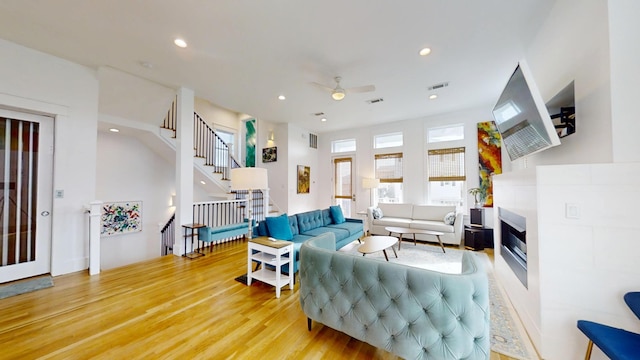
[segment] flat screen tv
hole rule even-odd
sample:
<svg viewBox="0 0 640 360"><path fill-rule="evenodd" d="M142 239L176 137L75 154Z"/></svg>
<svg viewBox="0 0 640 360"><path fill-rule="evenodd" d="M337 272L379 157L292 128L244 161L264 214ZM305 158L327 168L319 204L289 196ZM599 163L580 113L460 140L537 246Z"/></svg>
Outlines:
<svg viewBox="0 0 640 360"><path fill-rule="evenodd" d="M560 141L551 118L529 70L525 62L521 60L507 83L498 101L493 109L493 114L498 130L501 134L504 145L512 161L522 157L542 151L554 146L560 145Z"/></svg>

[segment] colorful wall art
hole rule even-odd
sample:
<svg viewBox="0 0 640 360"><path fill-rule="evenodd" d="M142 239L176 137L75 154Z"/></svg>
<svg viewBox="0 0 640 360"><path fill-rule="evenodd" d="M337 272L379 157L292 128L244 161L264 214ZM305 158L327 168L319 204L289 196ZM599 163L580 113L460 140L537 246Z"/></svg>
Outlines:
<svg viewBox="0 0 640 360"><path fill-rule="evenodd" d="M255 119L245 120L245 147L246 151L245 160L245 167L255 167L256 159L256 146L257 140L256 121Z"/></svg>
<svg viewBox="0 0 640 360"><path fill-rule="evenodd" d="M142 220L141 213L142 201L131 201L129 202L120 202L106 203L102 205L101 226L101 236L109 236L142 231Z"/></svg>
<svg viewBox="0 0 640 360"><path fill-rule="evenodd" d="M297 193L310 193L310 166L297 165Z"/></svg>
<svg viewBox="0 0 640 360"><path fill-rule="evenodd" d="M480 201L483 207L493 207L493 187L492 178L493 174L502 174L501 159L501 137L493 120L486 122L481 122L477 124L478 132L479 174Z"/></svg>

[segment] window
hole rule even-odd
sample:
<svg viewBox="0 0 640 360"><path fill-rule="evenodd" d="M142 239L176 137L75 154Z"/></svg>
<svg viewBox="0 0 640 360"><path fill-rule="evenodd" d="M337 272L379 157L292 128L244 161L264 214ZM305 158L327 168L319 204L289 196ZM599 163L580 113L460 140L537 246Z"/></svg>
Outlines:
<svg viewBox="0 0 640 360"><path fill-rule="evenodd" d="M456 147L458 148L436 149L428 151L428 168L429 172L428 183L429 202L433 203L453 205L462 205L464 197L464 184L466 179L465 170L465 147Z"/></svg>
<svg viewBox="0 0 640 360"><path fill-rule="evenodd" d="M462 140L464 139L464 125L460 124L458 125L454 125L442 127L428 129L427 140L428 138L428 143L433 143L449 141Z"/></svg>
<svg viewBox="0 0 640 360"><path fill-rule="evenodd" d="M403 146L403 134L400 132L396 133L383 134L374 136L374 148L377 149Z"/></svg>
<svg viewBox="0 0 640 360"><path fill-rule="evenodd" d="M403 180L402 153L392 153L388 154L375 154L375 168L376 178L380 179L380 185L377 189L376 193L378 201L384 203L401 203L403 200L402 192Z"/></svg>
<svg viewBox="0 0 640 360"><path fill-rule="evenodd" d="M356 151L356 140L354 139L347 139L343 140L338 140L332 141L332 153L354 152Z"/></svg>

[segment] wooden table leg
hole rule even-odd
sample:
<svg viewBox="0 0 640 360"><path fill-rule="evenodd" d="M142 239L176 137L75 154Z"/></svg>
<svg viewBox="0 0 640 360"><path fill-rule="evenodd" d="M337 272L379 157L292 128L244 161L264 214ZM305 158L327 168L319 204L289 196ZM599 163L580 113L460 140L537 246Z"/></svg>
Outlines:
<svg viewBox="0 0 640 360"><path fill-rule="evenodd" d="M382 250L384 255L387 262L389 261L386 251L386 249L384 249Z"/></svg>
<svg viewBox="0 0 640 360"><path fill-rule="evenodd" d="M416 246L417 246L416 237L415 231L413 234L414 244Z"/></svg>
<svg viewBox="0 0 640 360"><path fill-rule="evenodd" d="M397 253L394 247L393 246L392 244L391 248L393 251L396 258L398 258L398 257Z"/></svg>
<svg viewBox="0 0 640 360"><path fill-rule="evenodd" d="M443 253L446 253L445 249L439 235L436 235L437 238L443 251Z"/></svg>

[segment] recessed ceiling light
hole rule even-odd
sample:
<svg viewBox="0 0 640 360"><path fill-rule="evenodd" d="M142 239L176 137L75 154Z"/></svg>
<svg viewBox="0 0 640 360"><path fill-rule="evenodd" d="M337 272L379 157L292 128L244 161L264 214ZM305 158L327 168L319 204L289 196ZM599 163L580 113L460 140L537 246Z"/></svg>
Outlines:
<svg viewBox="0 0 640 360"><path fill-rule="evenodd" d="M326 122L328 120L326 118L322 118L321 120L322 122Z"/></svg>
<svg viewBox="0 0 640 360"><path fill-rule="evenodd" d="M143 67L148 69L152 69L154 65L153 64L153 63L146 61L140 61L139 64Z"/></svg>
<svg viewBox="0 0 640 360"><path fill-rule="evenodd" d="M115 128L111 128L108 130L115 133L119 132L119 129Z"/></svg>
<svg viewBox="0 0 640 360"><path fill-rule="evenodd" d="M429 99L432 100L436 99L438 96L439 95L433 94L429 96Z"/></svg>
<svg viewBox="0 0 640 360"><path fill-rule="evenodd" d="M206 183L206 182L202 180L199 182L203 185L207 184Z"/></svg>
<svg viewBox="0 0 640 360"><path fill-rule="evenodd" d="M429 48L424 48L420 50L419 53L422 56L426 56L430 54L431 53L431 49Z"/></svg>
<svg viewBox="0 0 640 360"><path fill-rule="evenodd" d="M283 95L279 95L278 98L280 100L286 100L286 97Z"/></svg>
<svg viewBox="0 0 640 360"><path fill-rule="evenodd" d="M180 38L176 38L174 41L174 44L179 47L182 48L186 48L187 46L187 45L186 41Z"/></svg>

